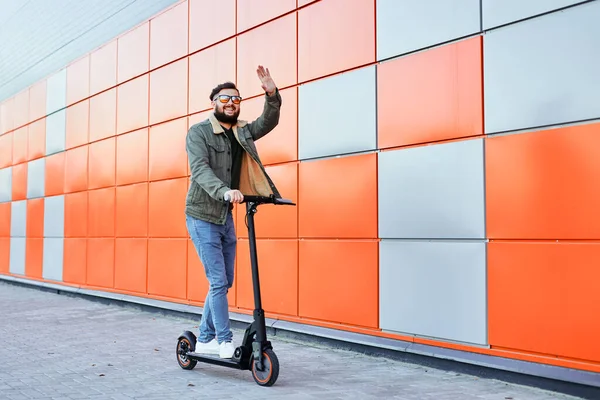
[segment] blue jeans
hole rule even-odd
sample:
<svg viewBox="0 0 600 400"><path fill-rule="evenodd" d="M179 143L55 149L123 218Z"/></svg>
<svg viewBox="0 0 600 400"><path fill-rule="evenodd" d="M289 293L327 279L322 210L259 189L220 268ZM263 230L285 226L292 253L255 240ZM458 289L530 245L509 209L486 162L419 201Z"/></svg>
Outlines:
<svg viewBox="0 0 600 400"><path fill-rule="evenodd" d="M232 213L229 211L225 225L218 225L191 217L186 214L186 222L187 228L204 268L209 284L209 290L206 297L199 330L198 341L205 343L217 337L218 343L232 340L229 317L227 292L233 286L234 272L234 265L236 250L236 237Z"/></svg>

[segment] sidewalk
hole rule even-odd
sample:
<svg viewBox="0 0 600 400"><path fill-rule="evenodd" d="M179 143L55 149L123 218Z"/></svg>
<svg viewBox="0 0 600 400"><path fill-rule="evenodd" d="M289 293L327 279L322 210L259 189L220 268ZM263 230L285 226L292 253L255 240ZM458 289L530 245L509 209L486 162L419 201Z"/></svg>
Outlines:
<svg viewBox="0 0 600 400"><path fill-rule="evenodd" d="M255 384L249 371L242 371L199 363L193 371L182 370L177 364L175 350L177 337L185 329L197 332L197 322L143 311L133 308L102 304L75 297L64 296L0 282L0 398L5 399L194 399L369 399L462 400L477 399L520 400L576 399L562 394L444 371L315 345L307 345L278 337L270 337L281 365L280 376L275 386L266 389ZM242 331L234 330L236 346L242 339Z"/></svg>

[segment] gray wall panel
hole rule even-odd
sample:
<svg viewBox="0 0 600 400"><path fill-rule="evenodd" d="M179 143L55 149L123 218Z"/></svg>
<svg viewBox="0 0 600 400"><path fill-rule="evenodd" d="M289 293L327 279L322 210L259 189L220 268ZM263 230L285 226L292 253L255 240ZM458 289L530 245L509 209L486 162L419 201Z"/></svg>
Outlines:
<svg viewBox="0 0 600 400"><path fill-rule="evenodd" d="M380 243L380 325L383 330L393 331L416 335L433 337L456 341L481 344L487 344L486 287L486 243L460 242L418 242L383 240Z"/></svg>
<svg viewBox="0 0 600 400"><path fill-rule="evenodd" d="M62 109L66 107L66 81L67 77L66 72L66 68L59 71L48 78L46 85L46 113L49 114Z"/></svg>
<svg viewBox="0 0 600 400"><path fill-rule="evenodd" d="M487 0L482 0L483 29L488 29L512 22L542 14L551 11L582 2L584 2L580 0Z"/></svg>
<svg viewBox="0 0 600 400"><path fill-rule="evenodd" d="M44 197L45 193L45 158L41 158L29 162L27 168L27 199Z"/></svg>
<svg viewBox="0 0 600 400"><path fill-rule="evenodd" d="M47 117L46 122L46 155L49 155L60 152L65 150L66 144L66 108Z"/></svg>
<svg viewBox="0 0 600 400"><path fill-rule="evenodd" d="M143 22L177 1L178 0L88 0L84 1L70 0L29 0L17 8L11 6L16 0L0 0L0 18L2 22L0 32L0 60L11 60L11 62L0 64L0 101L19 92L34 83L58 71L66 65L115 38L119 35Z"/></svg>
<svg viewBox="0 0 600 400"><path fill-rule="evenodd" d="M368 67L312 82L299 87L299 155L300 159L371 150L376 148L376 89L375 66ZM326 99L336 99L330 102Z"/></svg>
<svg viewBox="0 0 600 400"><path fill-rule="evenodd" d="M8 202L12 200L12 167L8 167L6 168L0 169L0 202Z"/></svg>
<svg viewBox="0 0 600 400"><path fill-rule="evenodd" d="M379 197L379 238L485 238L485 217L483 139L477 139L383 152L379 154L378 177Z"/></svg>
<svg viewBox="0 0 600 400"><path fill-rule="evenodd" d="M44 198L44 237L64 237L64 228L65 208L64 195L59 195L57 196L52 196Z"/></svg>
<svg viewBox="0 0 600 400"><path fill-rule="evenodd" d="M485 123L486 133L523 129L600 117L600 80L597 75L600 68L600 26L597 21L600 14L600 0L494 30L484 36Z"/></svg>
<svg viewBox="0 0 600 400"><path fill-rule="evenodd" d="M9 269L10 273L24 275L25 273L26 246L26 237L12 237L10 241Z"/></svg>
<svg viewBox="0 0 600 400"><path fill-rule="evenodd" d="M377 59L381 60L476 33L480 31L480 0L378 0L376 4L377 24Z"/></svg>
<svg viewBox="0 0 600 400"><path fill-rule="evenodd" d="M64 238L44 238L43 249L43 265L42 274L44 279L59 281L62 281L63 273L64 245Z"/></svg>
<svg viewBox="0 0 600 400"><path fill-rule="evenodd" d="M27 205L27 200L21 200L19 201L15 201L11 203L11 237L26 237Z"/></svg>

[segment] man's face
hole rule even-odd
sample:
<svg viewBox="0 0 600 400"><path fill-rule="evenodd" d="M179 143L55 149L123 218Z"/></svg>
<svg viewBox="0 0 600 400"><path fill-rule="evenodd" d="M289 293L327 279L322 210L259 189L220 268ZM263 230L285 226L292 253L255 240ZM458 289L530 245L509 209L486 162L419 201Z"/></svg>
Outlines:
<svg viewBox="0 0 600 400"><path fill-rule="evenodd" d="M236 123L240 112L240 103L239 92L235 89L222 89L219 93L214 96L212 104L216 118L221 122L232 123Z"/></svg>

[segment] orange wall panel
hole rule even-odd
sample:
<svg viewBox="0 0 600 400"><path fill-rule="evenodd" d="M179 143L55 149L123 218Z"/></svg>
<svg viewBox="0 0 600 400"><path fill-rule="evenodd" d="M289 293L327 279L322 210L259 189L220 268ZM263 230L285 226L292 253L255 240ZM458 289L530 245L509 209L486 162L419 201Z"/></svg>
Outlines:
<svg viewBox="0 0 600 400"><path fill-rule="evenodd" d="M149 105L149 75L144 75L121 85L117 89L117 134L145 127L148 125Z"/></svg>
<svg viewBox="0 0 600 400"><path fill-rule="evenodd" d="M33 121L45 116L47 108L46 109L47 94L46 90L47 86L45 78L31 86L29 93L29 120Z"/></svg>
<svg viewBox="0 0 600 400"><path fill-rule="evenodd" d="M186 299L187 257L187 239L148 239L148 293L161 296L182 299Z"/></svg>
<svg viewBox="0 0 600 400"><path fill-rule="evenodd" d="M5 133L14 129L14 113L13 109L14 103L14 97L4 101L4 102L0 103L0 134Z"/></svg>
<svg viewBox="0 0 600 400"><path fill-rule="evenodd" d="M149 30L150 23L147 22L129 31L117 39L118 54L117 73L117 82L121 83L134 77L146 73L149 69Z"/></svg>
<svg viewBox="0 0 600 400"><path fill-rule="evenodd" d="M404 57L378 65L377 79L378 129L378 147L383 148L479 135L483 133L482 38L476 37Z"/></svg>
<svg viewBox="0 0 600 400"><path fill-rule="evenodd" d="M115 233L115 187L95 190L90 190L88 193L88 237L114 237Z"/></svg>
<svg viewBox="0 0 600 400"><path fill-rule="evenodd" d="M298 81L302 82L374 62L376 58L375 53L375 0L352 0L352 7L348 7L347 0L329 0L319 2L298 11Z"/></svg>
<svg viewBox="0 0 600 400"><path fill-rule="evenodd" d="M0 273L9 273L10 267L10 237L0 237Z"/></svg>
<svg viewBox="0 0 600 400"><path fill-rule="evenodd" d="M149 135L149 180L157 180L182 177L187 176L188 163L187 162L186 144L187 124L187 118L181 118L170 122L151 127Z"/></svg>
<svg viewBox="0 0 600 400"><path fill-rule="evenodd" d="M188 55L188 5L187 0L171 8L150 20L150 68L153 69L179 58ZM204 18L211 18L207 16Z"/></svg>
<svg viewBox="0 0 600 400"><path fill-rule="evenodd" d="M66 193L76 192L77 191L86 190L88 186L88 146L84 146L66 151L65 168L65 181L64 188Z"/></svg>
<svg viewBox="0 0 600 400"><path fill-rule="evenodd" d="M278 206L265 204L258 207L258 211L255 215L255 229L257 238L298 238L298 206ZM269 175L278 189L282 197L289 199L298 204L298 163L289 163L280 165L266 167L267 174ZM240 221L245 221L246 209L246 205L237 206L237 220ZM237 233L238 237L248 237L248 230L244 222L239 227Z"/></svg>
<svg viewBox="0 0 600 400"><path fill-rule="evenodd" d="M115 185L116 151L116 140L114 137L93 143L89 145L89 155L88 166L89 170L88 185L88 189L96 189Z"/></svg>
<svg viewBox="0 0 600 400"><path fill-rule="evenodd" d="M85 57L79 59L67 67L67 89L66 96L67 106L68 106L90 96L90 56L86 55Z"/></svg>
<svg viewBox="0 0 600 400"><path fill-rule="evenodd" d="M26 228L26 236L29 238L43 238L44 234L44 198L35 199L27 200Z"/></svg>
<svg viewBox="0 0 600 400"><path fill-rule="evenodd" d="M11 132L0 136L0 168L4 168L13 165L12 157L13 151L13 132Z"/></svg>
<svg viewBox="0 0 600 400"><path fill-rule="evenodd" d="M82 192L74 193L65 195L65 238L76 237L82 238L88 236L88 194L87 190Z"/></svg>
<svg viewBox="0 0 600 400"><path fill-rule="evenodd" d="M327 241L299 240L299 315L303 317L342 323L376 328L378 323L378 241Z"/></svg>
<svg viewBox="0 0 600 400"><path fill-rule="evenodd" d="M115 241L115 265L114 276L115 288L133 292L146 293L146 287L148 240L145 238L117 238Z"/></svg>
<svg viewBox="0 0 600 400"><path fill-rule="evenodd" d="M116 135L116 115L117 111L116 100L116 89L112 89L95 96L90 99L89 141L92 142Z"/></svg>
<svg viewBox="0 0 600 400"><path fill-rule="evenodd" d="M236 82L236 39L231 39L199 52L189 57L189 112L192 113L212 108L210 96L212 89L218 85L227 81Z"/></svg>
<svg viewBox="0 0 600 400"><path fill-rule="evenodd" d="M184 218L185 200L187 193L187 178L180 178L154 182L149 183L149 237L159 237L188 238L188 234Z"/></svg>
<svg viewBox="0 0 600 400"><path fill-rule="evenodd" d="M328 159L300 163L299 174L299 236L317 238L377 238L378 233L377 218L377 159L376 154L362 155ZM351 180L344 181L343 177L352 177Z"/></svg>
<svg viewBox="0 0 600 400"><path fill-rule="evenodd" d="M4 203L0 203L0 238L5 237L11 237L11 202L6 202Z"/></svg>
<svg viewBox="0 0 600 400"><path fill-rule="evenodd" d="M297 83L296 74L297 67L296 58L296 14L291 14L254 29L238 36L237 65L237 83L242 97L247 98L264 93L256 72L258 65L262 65L269 70L272 77L277 86L281 88Z"/></svg>
<svg viewBox="0 0 600 400"><path fill-rule="evenodd" d="M202 0L188 0L189 4L189 51L192 53L232 36L236 34L236 0L221 0L213 2ZM211 18L206 16L218 16L218 18Z"/></svg>
<svg viewBox="0 0 600 400"><path fill-rule="evenodd" d="M600 123L584 125L490 138L486 139L486 200L487 234L489 238L550 239L600 239L600 215L597 211L597 206L600 202L600 186L589 183L600 181L600 161L596 150L600 145Z"/></svg>
<svg viewBox="0 0 600 400"><path fill-rule="evenodd" d="M155 124L187 115L188 91L188 60L187 58L168 65L150 73L150 105L149 122L151 125Z"/></svg>
<svg viewBox="0 0 600 400"><path fill-rule="evenodd" d="M93 95L116 85L117 83L117 41L114 40L92 52L90 56L90 94Z"/></svg>
<svg viewBox="0 0 600 400"><path fill-rule="evenodd" d="M296 8L296 0L237 0L237 31L240 32L282 15Z"/></svg>
<svg viewBox="0 0 600 400"><path fill-rule="evenodd" d="M64 193L65 171L65 152L60 152L46 157L45 164L45 195L48 196L60 195Z"/></svg>
<svg viewBox="0 0 600 400"><path fill-rule="evenodd" d="M87 254L86 283L87 285L104 287L108 288L112 288L114 283L115 245L115 238L91 238L87 240Z"/></svg>
<svg viewBox="0 0 600 400"><path fill-rule="evenodd" d="M116 140L116 185L122 185L146 181L148 177L148 128L144 128L133 132L118 136Z"/></svg>
<svg viewBox="0 0 600 400"><path fill-rule="evenodd" d="M28 164L22 163L23 164L14 165L12 168L12 201L22 200L26 199L27 195L27 186Z"/></svg>
<svg viewBox="0 0 600 400"><path fill-rule="evenodd" d="M261 288L261 297L263 309L267 312L297 316L298 300L298 240L258 240L257 244L259 267L259 277ZM249 249L249 242L246 238L238 241L237 253L238 263L237 289L238 307L248 309L254 309L253 285Z"/></svg>
<svg viewBox="0 0 600 400"><path fill-rule="evenodd" d="M28 157L28 146L29 126L25 126L14 131L13 134L13 153L12 160L14 164L21 163L27 161Z"/></svg>
<svg viewBox="0 0 600 400"><path fill-rule="evenodd" d="M513 243L491 242L488 247L489 340L492 345L507 348L600 362L600 349L597 345L597 339L600 335L600 322L596 317L600 312L600 293L597 289L600 272L597 261L600 257L600 243L565 243L517 242Z"/></svg>
<svg viewBox="0 0 600 400"><path fill-rule="evenodd" d="M282 104L279 123L270 133L260 139L255 143L261 159L264 165L298 160L298 89L294 87L286 89L280 91L282 99ZM241 105L240 119L253 121L261 115L265 102L264 96L258 97L244 101Z"/></svg>
<svg viewBox="0 0 600 400"><path fill-rule="evenodd" d="M65 238L64 241L63 282L78 284L86 284L87 250L87 239L83 238Z"/></svg>
<svg viewBox="0 0 600 400"><path fill-rule="evenodd" d="M13 108L13 121L14 129L28 124L29 120L29 91L30 90L26 89L15 95L14 99Z"/></svg>
<svg viewBox="0 0 600 400"><path fill-rule="evenodd" d="M66 109L66 149L69 149L83 145L88 144L89 140L89 100L86 100L71 106Z"/></svg>
<svg viewBox="0 0 600 400"><path fill-rule="evenodd" d="M41 158L45 156L46 144L45 146L46 138L46 122L45 117L29 125L28 140L28 154L27 159L32 160Z"/></svg>
<svg viewBox="0 0 600 400"><path fill-rule="evenodd" d="M116 206L115 233L117 237L146 237L148 233L148 183L141 183L132 185L120 186L116 188Z"/></svg>
<svg viewBox="0 0 600 400"><path fill-rule="evenodd" d="M25 275L28 277L38 278L42 278L43 262L43 238L29 238L29 236L26 240L26 248L25 271Z"/></svg>

